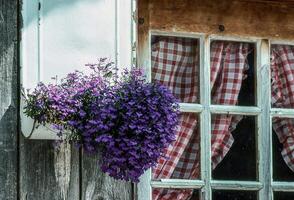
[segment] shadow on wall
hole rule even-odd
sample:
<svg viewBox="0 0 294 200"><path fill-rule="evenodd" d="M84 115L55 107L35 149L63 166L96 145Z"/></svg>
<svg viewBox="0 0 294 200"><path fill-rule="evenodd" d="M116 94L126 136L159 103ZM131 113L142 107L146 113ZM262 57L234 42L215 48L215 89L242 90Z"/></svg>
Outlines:
<svg viewBox="0 0 294 200"><path fill-rule="evenodd" d="M93 2L98 0L61 0L49 0L51 1L46 1L46 10L45 8L42 12L42 15L45 16L56 9L66 9L69 7L73 7L77 5L75 4L88 3ZM34 8L30 8L33 10L28 11L27 22L28 25L33 21L35 20L37 16L35 15L33 9L36 9ZM101 3L106 1L108 0L99 0ZM22 0L25 1L32 1L30 0ZM0 22L1 20L1 13L0 15ZM39 0L35 0L33 1L37 1Z"/></svg>
<svg viewBox="0 0 294 200"><path fill-rule="evenodd" d="M39 74L40 80L46 83L51 82L51 77L63 77L74 69L84 71L88 69L83 64L90 63L96 63L98 57L107 57L114 61L116 54L116 23L115 19L116 9L116 1L108 0L57 0L43 1L40 12L40 25L38 30L38 14L36 8L39 4L30 5L32 1L26 0L28 3L22 6L27 9L23 11L24 19L22 51L24 56L22 60L24 66L35 66L38 62ZM24 67L23 79L24 87L29 88L35 87L31 80L26 78L30 76L28 67Z"/></svg>

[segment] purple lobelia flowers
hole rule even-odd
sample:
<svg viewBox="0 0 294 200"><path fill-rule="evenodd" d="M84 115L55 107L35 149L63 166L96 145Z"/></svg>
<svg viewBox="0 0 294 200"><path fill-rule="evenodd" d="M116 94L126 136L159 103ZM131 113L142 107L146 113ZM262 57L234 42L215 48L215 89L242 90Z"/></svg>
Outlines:
<svg viewBox="0 0 294 200"><path fill-rule="evenodd" d="M156 165L158 159L175 138L176 129L178 122L179 107L176 99L166 87L156 83L147 83L140 69L125 70L121 76L117 76L117 71L112 63L104 59L100 59L98 64L89 65L93 72L89 75L77 71L68 75L62 80L60 84L54 84L45 85L41 83L37 86L33 92L27 95L26 104L24 111L26 114L40 124L51 124L58 131L60 136L74 143L88 153L94 153L101 152L101 157L99 164L102 171L117 179L135 182L139 182L139 177L149 168Z"/></svg>

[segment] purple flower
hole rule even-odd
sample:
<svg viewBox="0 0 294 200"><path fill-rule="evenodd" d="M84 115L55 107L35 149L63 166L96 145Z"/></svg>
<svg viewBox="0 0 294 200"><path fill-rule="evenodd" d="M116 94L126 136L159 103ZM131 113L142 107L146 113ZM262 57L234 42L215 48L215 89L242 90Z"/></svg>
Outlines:
<svg viewBox="0 0 294 200"><path fill-rule="evenodd" d="M30 95L28 94L25 110L26 114L34 119L39 123L46 124L54 124L54 128L60 132L62 136L71 141L79 148L83 148L86 153L101 153L100 167L102 171L117 179L135 182L139 182L139 177L149 168L156 165L158 158L163 155L164 150L174 141L179 111L178 101L166 87L156 83L147 83L141 69L124 70L121 76L117 76L117 69L112 62L109 62L105 59L100 59L97 64L88 64L88 66L93 72L88 75L78 71L69 74L57 84L53 84L45 85L41 82ZM63 129L71 133L63 135Z"/></svg>

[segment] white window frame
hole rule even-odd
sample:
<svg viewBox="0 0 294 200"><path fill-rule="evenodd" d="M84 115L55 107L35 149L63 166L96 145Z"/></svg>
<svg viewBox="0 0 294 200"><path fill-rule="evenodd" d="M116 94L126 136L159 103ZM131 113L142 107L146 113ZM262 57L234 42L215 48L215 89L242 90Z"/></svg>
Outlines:
<svg viewBox="0 0 294 200"><path fill-rule="evenodd" d="M201 154L200 158L201 172L200 180L171 179L151 180L151 170L149 170L141 177L141 181L138 185L138 200L152 200L152 188L185 188L198 189L202 200L212 200L212 190L228 190L251 191L256 191L259 200L273 200L273 192L279 191L286 192L294 192L294 182L283 182L273 181L272 156L272 117L283 117L294 118L294 109L271 108L271 99L270 56L270 48L271 44L281 44L294 45L293 41L281 41L252 37L243 37L211 35L193 33L175 32L167 32L155 30L150 30L148 37L148 52L140 57L143 61L148 81L151 82L151 36L170 36L194 38L199 40L200 48L200 104L188 103L181 103L180 108L181 112L189 112L198 113L200 118L200 138ZM258 171L256 181L220 180L213 180L211 174L211 137L209 133L211 132L211 114L229 114L253 116L257 118L256 138L257 138L256 162ZM211 105L210 72L210 45L213 40L244 42L255 44L255 62L256 96L256 106L238 106L216 105Z"/></svg>

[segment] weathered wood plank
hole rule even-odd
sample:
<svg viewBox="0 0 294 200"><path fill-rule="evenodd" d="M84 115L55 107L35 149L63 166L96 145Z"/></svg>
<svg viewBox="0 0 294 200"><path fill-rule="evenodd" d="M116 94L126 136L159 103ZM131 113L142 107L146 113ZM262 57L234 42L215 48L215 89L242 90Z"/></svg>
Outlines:
<svg viewBox="0 0 294 200"><path fill-rule="evenodd" d="M245 36L267 38L286 39L293 40L294 27L292 22L294 18L293 16L294 6L293 1L285 0L281 1L267 0L231 0L227 1L215 0L208 0L204 1L198 0L149 0L149 14L150 29L167 31L190 32L224 35ZM224 30L219 26L224 27Z"/></svg>
<svg viewBox="0 0 294 200"><path fill-rule="evenodd" d="M0 199L10 200L17 198L17 95L17 47L17 1L10 1L0 0Z"/></svg>
<svg viewBox="0 0 294 200"><path fill-rule="evenodd" d="M75 149L68 144L62 144L59 150L54 149L53 145L53 141L28 140L21 136L20 139L20 158L19 162L20 164L19 175L20 199L28 199L37 200L41 199L45 200L66 199L76 200L80 198L79 183L80 179L79 166L79 151Z"/></svg>
<svg viewBox="0 0 294 200"><path fill-rule="evenodd" d="M56 150L53 146L52 141L28 140L21 137L20 143L20 200L58 200L63 199L78 200L80 195L79 190L79 151L67 144L62 144L59 150Z"/></svg>
<svg viewBox="0 0 294 200"><path fill-rule="evenodd" d="M132 199L132 186L130 183L126 183L122 181L117 181L105 174L100 171L98 164L99 155L87 155L83 154L82 157L82 200L128 200Z"/></svg>

